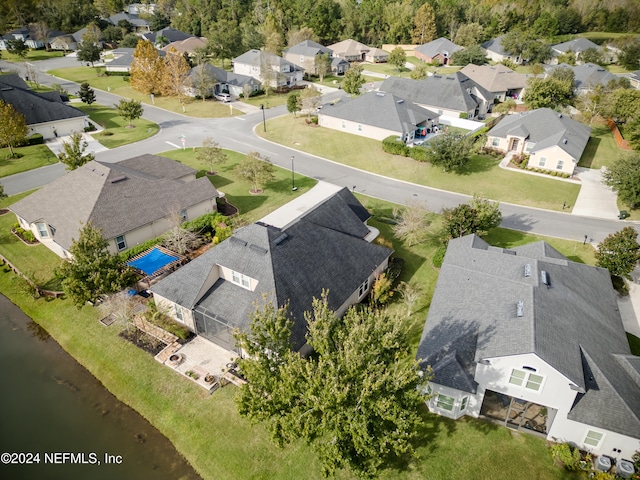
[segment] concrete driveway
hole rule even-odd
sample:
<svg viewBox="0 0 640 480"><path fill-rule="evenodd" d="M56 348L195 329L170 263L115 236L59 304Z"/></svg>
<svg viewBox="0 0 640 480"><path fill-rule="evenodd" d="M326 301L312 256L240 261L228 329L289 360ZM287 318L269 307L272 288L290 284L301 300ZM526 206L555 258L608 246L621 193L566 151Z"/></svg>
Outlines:
<svg viewBox="0 0 640 480"><path fill-rule="evenodd" d="M575 215L609 219L614 219L618 217L619 213L616 201L616 194L608 187L602 183L602 170L583 168L579 166L577 176L581 181L581 188L572 212Z"/></svg>

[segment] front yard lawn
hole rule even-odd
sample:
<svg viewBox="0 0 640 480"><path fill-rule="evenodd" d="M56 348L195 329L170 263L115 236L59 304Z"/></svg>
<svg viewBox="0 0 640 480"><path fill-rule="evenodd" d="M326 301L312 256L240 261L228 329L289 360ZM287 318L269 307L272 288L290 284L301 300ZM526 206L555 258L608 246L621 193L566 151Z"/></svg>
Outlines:
<svg viewBox="0 0 640 480"><path fill-rule="evenodd" d="M144 104L156 106L173 112L201 118L219 118L239 115L242 113L235 107L232 112L227 104L210 99L204 101L184 96L182 105L176 97L169 97L155 96L152 104L150 96L139 92L130 87L127 77L119 75L104 75L104 67L89 67L83 66L53 70L47 72L57 77L79 83L88 82L92 88L110 92L123 97L140 101Z"/></svg>
<svg viewBox="0 0 640 480"><path fill-rule="evenodd" d="M159 126L152 122L141 118L133 121L131 125L135 128L128 128L128 121L119 115L117 109L97 104L87 105L83 103L74 103L73 106L81 110L89 115L92 121L103 127L106 130L96 133L90 134L103 145L108 148L115 148L124 145L140 141L155 135L159 130Z"/></svg>
<svg viewBox="0 0 640 480"><path fill-rule="evenodd" d="M393 156L382 151L381 142L363 137L320 127L314 127L306 125L304 118L294 118L292 114L269 120L266 134L260 129L255 130L257 134L275 142L341 163L375 173L402 180L427 186L470 195L481 194L488 198L516 204L561 211L563 204L574 205L580 188L578 185L549 178L542 178L499 168L499 160L484 155L474 155L465 169L460 173L445 172L426 163L417 162L407 157Z"/></svg>
<svg viewBox="0 0 640 480"><path fill-rule="evenodd" d="M592 126L591 136L577 166L595 169L599 169L603 166L609 166L617 159L621 152L616 143L612 133L606 124L597 124Z"/></svg>
<svg viewBox="0 0 640 480"><path fill-rule="evenodd" d="M23 156L19 158L9 158L10 152L9 147L0 148L0 178L11 175L27 171L44 166L57 163L58 159L48 147L44 145L33 145L18 148L14 148L14 151Z"/></svg>

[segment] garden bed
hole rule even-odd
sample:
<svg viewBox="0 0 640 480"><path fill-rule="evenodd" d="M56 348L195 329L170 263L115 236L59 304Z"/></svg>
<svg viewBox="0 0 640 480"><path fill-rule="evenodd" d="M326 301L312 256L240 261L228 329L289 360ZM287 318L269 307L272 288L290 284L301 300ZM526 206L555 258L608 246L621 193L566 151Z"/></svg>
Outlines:
<svg viewBox="0 0 640 480"><path fill-rule="evenodd" d="M161 351L167 346L161 341L137 328L133 327L122 330L119 335L119 336L135 345L153 356L157 355Z"/></svg>

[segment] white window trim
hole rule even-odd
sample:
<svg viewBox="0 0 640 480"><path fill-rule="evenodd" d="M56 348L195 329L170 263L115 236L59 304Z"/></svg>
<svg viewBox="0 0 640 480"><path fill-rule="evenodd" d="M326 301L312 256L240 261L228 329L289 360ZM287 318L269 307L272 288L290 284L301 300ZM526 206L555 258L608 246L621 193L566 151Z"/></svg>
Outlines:
<svg viewBox="0 0 640 480"><path fill-rule="evenodd" d="M359 300L363 298L368 292L369 288L369 278L368 278L359 286L358 291L358 298Z"/></svg>
<svg viewBox="0 0 640 480"><path fill-rule="evenodd" d="M591 429L587 429L582 443L589 448L597 449L601 446L606 435L604 432L601 432L597 430ZM587 439L591 433L594 433L602 436L600 438L596 445L594 445L587 443Z"/></svg>
<svg viewBox="0 0 640 480"><path fill-rule="evenodd" d="M561 170L565 167L564 166L565 161L561 159L557 161L556 168L557 170Z"/></svg>
<svg viewBox="0 0 640 480"><path fill-rule="evenodd" d="M125 236L124 235L120 235L115 238L115 241L116 247L118 251L122 251L127 249L127 245ZM122 238L122 242L117 241L119 240L117 239ZM122 243L123 245L122 249L119 244Z"/></svg>
<svg viewBox="0 0 640 480"><path fill-rule="evenodd" d="M438 393L435 399L435 407L442 410L452 412L454 411L455 407L456 400L455 397L452 397ZM452 400L450 409L440 405L439 403L440 401L440 397L443 397L447 399L451 399Z"/></svg>
<svg viewBox="0 0 640 480"><path fill-rule="evenodd" d="M462 412L467 410L469 402L469 396L463 396L460 402L460 406L459 411Z"/></svg>
<svg viewBox="0 0 640 480"><path fill-rule="evenodd" d="M492 140L492 146L494 147L498 147L500 144L500 139L496 137L495 136Z"/></svg>
<svg viewBox="0 0 640 480"><path fill-rule="evenodd" d="M547 157L541 157L539 161L539 166L542 167L546 166Z"/></svg>
<svg viewBox="0 0 640 480"><path fill-rule="evenodd" d="M44 222L38 222L35 224L38 232L39 237L42 238L48 238L50 237L48 227L47 229L47 224Z"/></svg>
<svg viewBox="0 0 640 480"><path fill-rule="evenodd" d="M180 323L184 323L184 320L182 308L180 305L176 304L175 303L175 308L176 318Z"/></svg>
<svg viewBox="0 0 640 480"><path fill-rule="evenodd" d="M232 270L231 275L231 282L243 288L250 290L251 288L251 278L241 273Z"/></svg>
<svg viewBox="0 0 640 480"><path fill-rule="evenodd" d="M510 373L509 376L508 384L520 388L525 389L529 391L538 393L542 392L546 378L546 377L536 372L515 368L513 368ZM541 378L538 389L534 389L527 386L530 380L531 374ZM519 385L510 381L515 371L525 375L522 379L522 383Z"/></svg>

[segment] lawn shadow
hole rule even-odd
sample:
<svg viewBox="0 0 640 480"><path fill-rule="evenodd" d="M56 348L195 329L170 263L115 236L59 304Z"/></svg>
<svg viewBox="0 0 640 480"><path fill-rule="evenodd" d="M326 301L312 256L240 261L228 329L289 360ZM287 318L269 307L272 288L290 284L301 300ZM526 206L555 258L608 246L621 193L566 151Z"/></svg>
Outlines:
<svg viewBox="0 0 640 480"><path fill-rule="evenodd" d="M487 155L472 155L469 160L462 168L451 171L458 175L471 175L475 173L487 172L495 168L500 161L492 157Z"/></svg>
<svg viewBox="0 0 640 480"><path fill-rule="evenodd" d="M584 151L578 163L579 167L591 168L592 165L599 146L602 140L599 138L592 136L589 139Z"/></svg>
<svg viewBox="0 0 640 480"><path fill-rule="evenodd" d="M227 185L228 185L234 182L226 177L219 174L207 176L212 185L218 189ZM206 175L206 170L199 170L196 175L196 178L200 178Z"/></svg>
<svg viewBox="0 0 640 480"><path fill-rule="evenodd" d="M493 229L481 238L491 245L502 248L511 248L517 246L522 245L526 236L523 232L504 228L500 228L498 229Z"/></svg>
<svg viewBox="0 0 640 480"><path fill-rule="evenodd" d="M264 204L268 199L266 193L261 194L257 195L253 195L249 194L249 186L247 189L247 195L233 195L227 194L227 200L234 205L238 207L240 214L244 215L253 210L258 208Z"/></svg>

